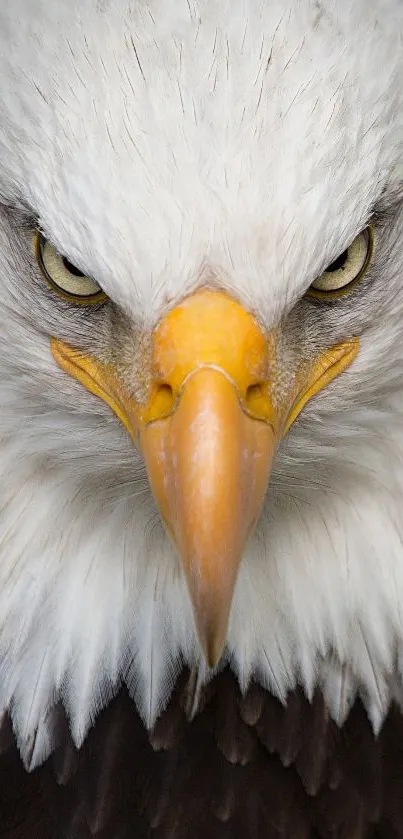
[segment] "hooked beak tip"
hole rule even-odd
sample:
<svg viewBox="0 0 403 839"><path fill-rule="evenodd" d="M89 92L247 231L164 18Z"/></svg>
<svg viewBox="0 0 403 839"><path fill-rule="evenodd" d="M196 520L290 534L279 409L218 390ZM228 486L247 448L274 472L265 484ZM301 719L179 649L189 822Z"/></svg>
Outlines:
<svg viewBox="0 0 403 839"><path fill-rule="evenodd" d="M206 663L209 669L214 669L220 662L223 652L225 644L225 635L223 639L220 632L220 634L212 632L205 638L200 632L199 638Z"/></svg>
<svg viewBox="0 0 403 839"><path fill-rule="evenodd" d="M219 664L223 651L221 647L217 648L213 646L207 650L205 658L209 669L215 669L218 664Z"/></svg>
<svg viewBox="0 0 403 839"><path fill-rule="evenodd" d="M227 639L230 608L232 600L232 592L214 602L214 598L207 592L200 600L195 591L191 591L194 608L195 626L199 643L204 660L209 669L213 669L217 667L223 654Z"/></svg>

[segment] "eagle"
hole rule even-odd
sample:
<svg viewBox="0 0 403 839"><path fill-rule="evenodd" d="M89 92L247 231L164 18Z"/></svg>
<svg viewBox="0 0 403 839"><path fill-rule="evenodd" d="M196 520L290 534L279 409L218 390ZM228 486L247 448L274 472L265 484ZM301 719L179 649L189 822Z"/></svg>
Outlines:
<svg viewBox="0 0 403 839"><path fill-rule="evenodd" d="M15 0L0 6L0 835L7 839L395 839L403 835L403 3L394 0Z"/></svg>

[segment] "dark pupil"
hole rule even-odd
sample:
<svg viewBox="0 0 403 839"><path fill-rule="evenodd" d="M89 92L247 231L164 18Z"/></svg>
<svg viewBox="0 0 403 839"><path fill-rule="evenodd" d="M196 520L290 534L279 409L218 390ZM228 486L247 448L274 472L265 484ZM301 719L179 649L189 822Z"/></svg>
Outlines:
<svg viewBox="0 0 403 839"><path fill-rule="evenodd" d="M348 249L346 249L341 255L326 268L326 273L329 272L334 272L342 268L344 265L347 259L348 255Z"/></svg>
<svg viewBox="0 0 403 839"><path fill-rule="evenodd" d="M62 259L64 265L69 272L73 275L77 277L84 277L85 275L75 266L67 259L64 256Z"/></svg>

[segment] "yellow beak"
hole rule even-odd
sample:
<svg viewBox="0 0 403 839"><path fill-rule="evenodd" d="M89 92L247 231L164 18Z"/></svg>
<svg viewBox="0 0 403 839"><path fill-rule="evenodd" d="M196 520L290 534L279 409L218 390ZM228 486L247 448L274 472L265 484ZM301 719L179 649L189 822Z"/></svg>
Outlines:
<svg viewBox="0 0 403 839"><path fill-rule="evenodd" d="M196 629L208 664L213 667L219 660L225 643L231 604L239 566L246 542L262 508L276 445L308 399L350 364L358 349L358 341L353 340L337 346L295 375L280 399L272 393L272 371L276 356L275 336L265 334L251 314L222 292L202 290L186 299L162 319L153 335L152 379L147 399L141 404L134 402L113 370L56 339L51 341L53 355L60 366L110 405L142 450L153 492L167 529L181 556L193 608Z"/></svg>
<svg viewBox="0 0 403 839"><path fill-rule="evenodd" d="M192 601L198 636L210 667L218 661L225 642L230 607L239 564L247 538L260 512L266 490L275 444L274 430L266 423L250 418L242 409L234 384L219 370L202 368L187 380L177 408L171 417L148 425L140 437L152 488L163 518L182 558Z"/></svg>

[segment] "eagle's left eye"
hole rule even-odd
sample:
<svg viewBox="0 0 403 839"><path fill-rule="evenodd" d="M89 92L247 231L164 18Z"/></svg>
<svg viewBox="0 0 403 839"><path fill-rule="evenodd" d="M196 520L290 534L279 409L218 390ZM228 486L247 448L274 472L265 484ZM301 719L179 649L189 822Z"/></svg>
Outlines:
<svg viewBox="0 0 403 839"><path fill-rule="evenodd" d="M58 253L55 247L38 231L35 241L35 250L38 263L45 278L52 287L56 291L65 299L80 304L100 303L106 299L105 293L94 279L85 275L65 257Z"/></svg>
<svg viewBox="0 0 403 839"><path fill-rule="evenodd" d="M312 284L307 292L308 296L324 299L332 299L348 292L365 274L371 260L373 249L373 228L369 226L358 235L347 249L335 260L325 270Z"/></svg>

